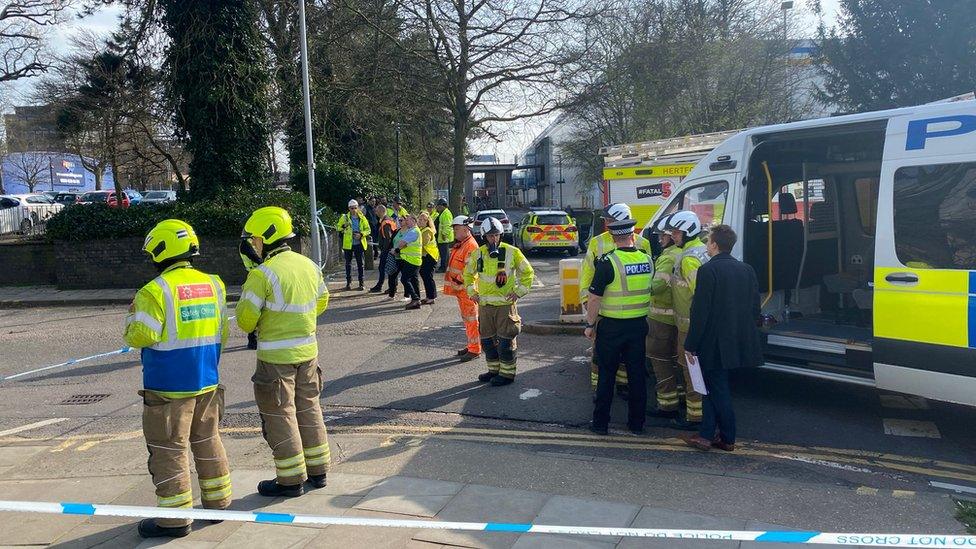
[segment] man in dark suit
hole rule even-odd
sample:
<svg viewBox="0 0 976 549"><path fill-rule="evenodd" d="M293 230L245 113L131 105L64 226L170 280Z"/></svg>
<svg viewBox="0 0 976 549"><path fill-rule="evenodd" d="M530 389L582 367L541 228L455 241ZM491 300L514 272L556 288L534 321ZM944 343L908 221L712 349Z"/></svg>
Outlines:
<svg viewBox="0 0 976 549"><path fill-rule="evenodd" d="M713 447L728 451L734 451L735 433L735 421L728 379L728 370L743 367L756 367L762 363L762 351L759 331L756 323L761 311L757 278L752 267L736 259L730 254L737 240L735 232L727 225L720 225L710 229L707 247L711 259L698 270L696 288L691 307L691 322L685 345L685 351L698 358L708 394L704 396L703 419L698 434L685 439L688 445L703 450Z"/></svg>

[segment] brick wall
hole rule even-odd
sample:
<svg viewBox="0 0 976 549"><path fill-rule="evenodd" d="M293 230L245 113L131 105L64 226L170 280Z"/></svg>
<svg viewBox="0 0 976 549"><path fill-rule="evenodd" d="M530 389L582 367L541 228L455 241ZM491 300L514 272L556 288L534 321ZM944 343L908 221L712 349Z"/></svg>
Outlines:
<svg viewBox="0 0 976 549"><path fill-rule="evenodd" d="M55 262L55 246L47 242L10 242L0 244L0 285L51 285L56 283Z"/></svg>
<svg viewBox="0 0 976 549"><path fill-rule="evenodd" d="M137 288L158 275L141 250L143 238L129 238L86 242L58 242L54 244L56 261L54 278L59 289ZM202 237L201 242L201 254L194 259L194 266L205 272L218 274L227 286L242 285L246 276L238 250L240 239ZM306 241L292 245L294 250L300 252L309 248Z"/></svg>

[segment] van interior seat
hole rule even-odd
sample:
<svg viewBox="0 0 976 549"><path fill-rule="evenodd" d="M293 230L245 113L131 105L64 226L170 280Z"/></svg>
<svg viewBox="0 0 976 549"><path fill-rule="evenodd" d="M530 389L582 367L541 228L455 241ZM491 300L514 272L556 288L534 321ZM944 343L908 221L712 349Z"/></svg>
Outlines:
<svg viewBox="0 0 976 549"><path fill-rule="evenodd" d="M792 219L781 219L772 221L773 241L773 290L794 289L796 285L803 253L804 228L802 220L794 218ZM751 248L754 252L747 261L756 268L759 281L760 291L768 291L768 256L767 258L769 222L763 221L752 222L751 230L755 233L755 245ZM791 193L780 192L778 201L780 217L798 214L796 199Z"/></svg>

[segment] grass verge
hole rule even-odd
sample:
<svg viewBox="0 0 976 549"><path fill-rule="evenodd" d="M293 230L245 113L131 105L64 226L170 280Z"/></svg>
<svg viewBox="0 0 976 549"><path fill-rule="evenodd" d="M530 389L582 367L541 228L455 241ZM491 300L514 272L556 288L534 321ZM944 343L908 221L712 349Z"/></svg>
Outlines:
<svg viewBox="0 0 976 549"><path fill-rule="evenodd" d="M972 501L955 500L956 508L956 519L965 525L968 532L970 534L976 535L976 502Z"/></svg>

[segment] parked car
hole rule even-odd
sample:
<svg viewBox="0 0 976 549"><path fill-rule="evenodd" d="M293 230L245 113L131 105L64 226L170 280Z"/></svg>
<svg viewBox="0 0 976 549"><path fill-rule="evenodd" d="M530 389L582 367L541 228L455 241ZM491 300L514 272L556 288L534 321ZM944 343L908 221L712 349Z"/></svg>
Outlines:
<svg viewBox="0 0 976 549"><path fill-rule="evenodd" d="M176 200L176 191L170 190L154 190L152 191L147 191L143 196L142 202L140 203L146 205L168 203Z"/></svg>
<svg viewBox="0 0 976 549"><path fill-rule="evenodd" d="M91 191L84 194L81 199L81 204L106 203L112 207L117 207L119 206L115 191L109 190L103 190L101 191ZM122 207L129 207L131 203L129 197L123 193Z"/></svg>
<svg viewBox="0 0 976 549"><path fill-rule="evenodd" d="M139 191L132 189L128 189L123 191L128 197L130 201L130 204L134 206L139 204L143 201L144 197Z"/></svg>
<svg viewBox="0 0 976 549"><path fill-rule="evenodd" d="M40 191L35 194L42 194L47 196L54 200L59 193L60 195L60 191L57 191L52 190L48 191Z"/></svg>
<svg viewBox="0 0 976 549"><path fill-rule="evenodd" d="M54 198L54 202L59 204L66 205L70 205L80 203L82 197L82 193L76 192L59 192Z"/></svg>
<svg viewBox="0 0 976 549"><path fill-rule="evenodd" d="M532 210L525 217L516 230L514 244L527 252L551 249L564 250L568 252L571 257L579 254L579 233L574 221L565 211L557 210Z"/></svg>
<svg viewBox="0 0 976 549"><path fill-rule="evenodd" d="M20 194L18 195L0 195L0 233L29 233L63 208L62 204L54 203L49 196L42 194Z"/></svg>
<svg viewBox="0 0 976 549"><path fill-rule="evenodd" d="M481 242L480 230L479 230L481 222L488 217L494 217L502 223L503 229L503 241L512 242L512 235L513 231L512 224L506 212L501 209L492 209L490 210L480 210L474 214L475 222L475 231L476 239Z"/></svg>

